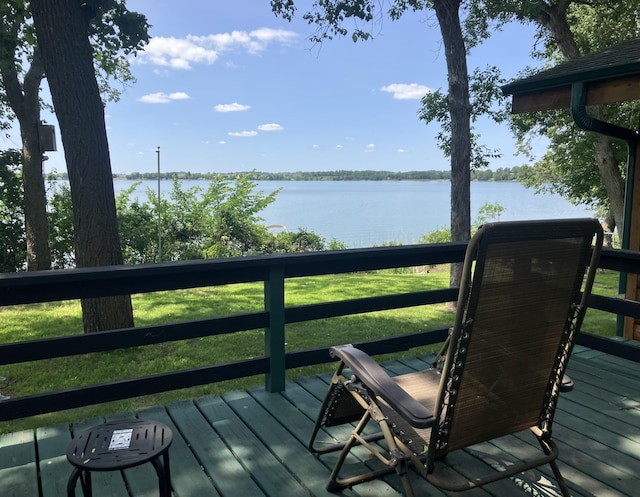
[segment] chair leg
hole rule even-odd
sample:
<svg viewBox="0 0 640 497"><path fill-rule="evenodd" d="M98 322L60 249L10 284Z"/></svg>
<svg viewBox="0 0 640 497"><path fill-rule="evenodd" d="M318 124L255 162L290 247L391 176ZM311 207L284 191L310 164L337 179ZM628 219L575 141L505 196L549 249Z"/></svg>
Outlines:
<svg viewBox="0 0 640 497"><path fill-rule="evenodd" d="M345 363L341 361L333 376L318 413L318 415L307 446L309 451L316 454L322 454L342 450L344 443L323 443L321 446L316 444L316 439L321 429L325 426L331 426L354 422L359 420L366 409L366 404L362 403L359 407L357 402L351 394L346 389L342 383L347 380L342 376L342 372L345 367ZM353 412L348 415L343 414L343 418L337 419L327 414L331 408L331 404L343 401L352 403ZM364 437L368 441L374 441L382 438L381 434Z"/></svg>
<svg viewBox="0 0 640 497"><path fill-rule="evenodd" d="M570 493L568 487L564 478L555 459L549 462L549 464L560 489L561 492L564 497L570 497ZM555 443L553 441L544 439L538 435L537 438L545 454L549 455L553 451L552 446L555 447Z"/></svg>
<svg viewBox="0 0 640 497"><path fill-rule="evenodd" d="M324 414L331 400L332 390L336 385L331 384L326 394L322 404L319 410L317 418L313 429L307 446L309 451L316 454L322 454L335 451L340 450L344 447L344 443L329 443L318 446L315 445L317 436L324 424Z"/></svg>
<svg viewBox="0 0 640 497"><path fill-rule="evenodd" d="M397 471L401 478L404 487L409 490L405 495L408 497L415 497L411 488L406 471L399 471L397 467L399 461L404 462L406 467L406 461L396 446L392 436L389 431L388 427L381 425L383 433L375 436L376 440L384 438L391 449L392 458L389 459L382 455L378 449L369 444L368 437L363 437L362 432L367 424L372 418L371 412L367 411L353 431L349 439L345 442L332 471L326 487L330 492L336 492L364 482L380 478ZM385 465L382 469L367 472L345 478L339 478L339 474L345 461L351 450L357 445L362 445L366 447L369 452ZM396 451L399 453L400 457L396 457Z"/></svg>
<svg viewBox="0 0 640 497"><path fill-rule="evenodd" d="M360 434L370 419L370 414L366 412L356 427L347 441L345 442L331 473L326 487L328 491L335 492L343 489L360 481L357 476L355 477L358 481L350 481L354 478L339 481L338 476L346 458L357 441L356 435Z"/></svg>
<svg viewBox="0 0 640 497"><path fill-rule="evenodd" d="M395 468L396 472L400 479L402 485L403 491L403 495L406 497L415 497L415 495L410 481L408 472L409 460L399 449L394 449L393 454L396 458L398 462Z"/></svg>
<svg viewBox="0 0 640 497"><path fill-rule="evenodd" d="M561 492L564 497L570 497L570 493L568 487L564 478L561 473L556 461L553 461L549 463L551 467Z"/></svg>
<svg viewBox="0 0 640 497"><path fill-rule="evenodd" d="M379 470L372 471L345 478L339 478L340 471L348 455L353 447L364 444L373 455L379 456L376 450L372 448L361 434L367 424L371 418L371 414L367 411L362 417L360 421L353 431L349 439L345 442L332 471L326 486L327 490L331 492L336 492L370 480L376 479L394 472L395 466L391 461L378 457L381 461L386 462L386 467ZM376 440L383 437L376 436Z"/></svg>

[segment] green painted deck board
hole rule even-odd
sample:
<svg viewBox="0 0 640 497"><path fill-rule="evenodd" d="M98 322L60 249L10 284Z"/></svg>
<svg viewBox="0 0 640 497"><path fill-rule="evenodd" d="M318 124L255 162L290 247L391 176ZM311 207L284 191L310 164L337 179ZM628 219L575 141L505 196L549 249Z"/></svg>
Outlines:
<svg viewBox="0 0 640 497"><path fill-rule="evenodd" d="M164 423L172 430L174 438L170 450L171 479L174 497L205 496L215 497L219 495L201 462L196 456L198 452L195 448L199 441L206 440L205 436L201 438L196 435L191 440L187 437L192 433L180 431L182 423L175 421L169 414L172 410L177 419L176 411L167 407L155 407L146 409L138 413L140 418L151 419ZM157 496L157 491L150 495ZM193 407L193 403L187 402Z"/></svg>
<svg viewBox="0 0 640 497"><path fill-rule="evenodd" d="M234 457L224 442L218 435L193 403L185 401L168 406L168 411L185 439L189 440L191 450L215 485L221 495L229 495L233 488L232 482L236 483L238 495L263 495L253 480L245 472L241 465Z"/></svg>
<svg viewBox="0 0 640 497"><path fill-rule="evenodd" d="M329 497L325 483L336 455L330 454L318 458L307 451L306 445L331 374L323 374L288 381L286 392L272 394L257 388L144 409L136 413L123 413L0 436L0 496L35 496L52 497L66 495L66 484L72 469L65 456L66 447L72 436L107 419L121 419L133 416L161 421L174 431L174 441L170 450L173 493L174 497L211 496L308 496ZM576 385L574 391L562 395L554 424L554 436L560 448L559 463L574 497L605 496L636 497L640 483L640 365L578 347L570 364L570 374ZM534 438L524 432L449 455L441 470L453 474L474 474L487 468L487 464L508 464L523 457L537 445ZM114 496L149 497L158 495L157 477L151 464L121 472L93 473L95 497ZM558 495L550 468L543 468L458 495L469 497L527 496L554 497ZM393 473L384 479L359 485L338 495L345 497L400 497L398 479ZM393 375L429 367L431 357L406 357L384 365ZM348 461L346 468L356 470L365 464L371 467L380 463L367 457L367 453L361 446ZM445 495L414 474L412 478L417 495L434 496ZM321 439L328 441L347 434L351 428L346 425L323 430Z"/></svg>
<svg viewBox="0 0 640 497"><path fill-rule="evenodd" d="M43 427L36 430L36 437L38 441L39 461L41 483L43 497L49 497L62 496L66 495L67 484L68 478L71 472L71 467L66 459L66 448L71 439L71 435L68 424L60 424L55 426Z"/></svg>
<svg viewBox="0 0 640 497"><path fill-rule="evenodd" d="M28 430L19 432L0 435L0 492L3 497L20 497L24 495L37 495L38 491L37 468L35 460L35 436L33 432Z"/></svg>

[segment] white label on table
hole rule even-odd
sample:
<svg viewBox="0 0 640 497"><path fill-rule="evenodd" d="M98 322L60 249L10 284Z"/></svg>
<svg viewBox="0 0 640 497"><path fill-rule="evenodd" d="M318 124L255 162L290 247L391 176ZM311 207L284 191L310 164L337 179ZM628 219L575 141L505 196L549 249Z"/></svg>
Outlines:
<svg viewBox="0 0 640 497"><path fill-rule="evenodd" d="M122 430L114 430L112 434L111 440L109 446L109 450L128 449L130 446L132 435L133 429L126 429Z"/></svg>

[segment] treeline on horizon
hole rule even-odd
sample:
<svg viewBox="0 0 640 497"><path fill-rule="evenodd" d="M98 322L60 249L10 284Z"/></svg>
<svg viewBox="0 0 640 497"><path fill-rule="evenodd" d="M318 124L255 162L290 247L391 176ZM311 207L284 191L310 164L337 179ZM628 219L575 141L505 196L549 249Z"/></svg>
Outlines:
<svg viewBox="0 0 640 497"><path fill-rule="evenodd" d="M211 180L220 176L231 179L241 176L248 176L251 181L446 181L450 180L450 170L433 170L400 172L367 170L338 170L328 171L266 172L255 171L243 172L214 173L192 172L161 172L160 180ZM471 170L471 181L518 181L522 168L517 166L512 168L499 168L495 170ZM112 175L115 180L157 180L158 176L156 172L134 172L132 173L117 173ZM57 174L58 179L67 179L67 174Z"/></svg>

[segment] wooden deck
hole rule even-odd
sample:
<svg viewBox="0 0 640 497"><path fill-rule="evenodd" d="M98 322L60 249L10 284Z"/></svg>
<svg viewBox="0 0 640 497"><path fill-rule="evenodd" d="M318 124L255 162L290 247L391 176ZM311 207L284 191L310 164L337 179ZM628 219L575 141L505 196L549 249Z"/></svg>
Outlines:
<svg viewBox="0 0 640 497"><path fill-rule="evenodd" d="M107 417L113 419L137 416L164 422L172 428L175 439L170 449L173 495L181 497L218 496L328 496L325 485L334 456L314 457L304 448L330 376L322 375L290 381L284 394L268 394L261 388L196 399ZM560 464L574 496L638 496L640 491L640 364L585 349L576 349L570 365L570 373L576 384L574 391L562 395L556 417L554 435L560 447ZM64 496L71 468L64 455L66 447L73 434L104 421L93 419L66 425L53 426L0 436L0 496ZM486 467L486 462L505 464L532 448L533 438L512 436L449 456L446 463L452 470L463 474ZM157 496L157 478L150 464L122 472L94 473L94 496ZM487 496L558 495L549 471L545 468L541 471L532 471L513 479L495 483L461 495ZM385 480L366 483L339 494L347 496L400 496L395 474ZM388 370L398 373L424 368L428 357L385 363ZM413 477L416 493L423 495L444 495L417 477Z"/></svg>

